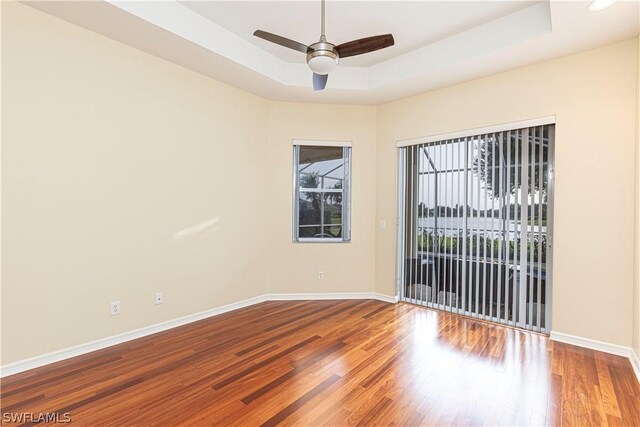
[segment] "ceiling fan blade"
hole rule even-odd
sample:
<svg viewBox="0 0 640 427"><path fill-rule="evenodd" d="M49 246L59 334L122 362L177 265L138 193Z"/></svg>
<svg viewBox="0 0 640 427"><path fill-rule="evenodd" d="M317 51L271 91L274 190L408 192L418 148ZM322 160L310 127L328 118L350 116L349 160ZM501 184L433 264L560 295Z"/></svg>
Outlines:
<svg viewBox="0 0 640 427"><path fill-rule="evenodd" d="M340 58L348 57L367 53L389 47L394 45L394 37L390 34L384 34L386 35L381 35L364 38L344 43L336 46L336 50L338 51Z"/></svg>
<svg viewBox="0 0 640 427"><path fill-rule="evenodd" d="M306 54L309 48L305 45L296 41L288 39L284 37L274 34L260 30L256 30L253 35L273 43L295 50L299 51Z"/></svg>
<svg viewBox="0 0 640 427"><path fill-rule="evenodd" d="M328 75L321 75L314 73L313 74L313 87L315 91L324 90L326 86Z"/></svg>

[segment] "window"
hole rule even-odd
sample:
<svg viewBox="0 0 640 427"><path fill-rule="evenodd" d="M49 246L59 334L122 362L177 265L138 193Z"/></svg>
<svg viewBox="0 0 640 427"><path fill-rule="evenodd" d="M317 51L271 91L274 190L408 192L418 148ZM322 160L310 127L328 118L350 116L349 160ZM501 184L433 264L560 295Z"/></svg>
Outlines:
<svg viewBox="0 0 640 427"><path fill-rule="evenodd" d="M350 242L350 156L351 146L321 145L294 145L294 217L293 240L297 242Z"/></svg>

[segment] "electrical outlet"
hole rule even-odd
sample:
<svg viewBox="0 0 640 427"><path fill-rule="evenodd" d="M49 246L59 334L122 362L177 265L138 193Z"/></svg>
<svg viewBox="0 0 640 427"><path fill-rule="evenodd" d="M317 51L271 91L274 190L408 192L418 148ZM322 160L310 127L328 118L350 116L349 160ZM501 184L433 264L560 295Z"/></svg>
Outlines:
<svg viewBox="0 0 640 427"><path fill-rule="evenodd" d="M386 220L381 220L380 223L380 229L383 230L387 228L387 225Z"/></svg>
<svg viewBox="0 0 640 427"><path fill-rule="evenodd" d="M121 311L121 308L120 301L110 302L110 315L119 315Z"/></svg>
<svg viewBox="0 0 640 427"><path fill-rule="evenodd" d="M156 305L164 303L163 302L163 293L159 292L155 294L155 303Z"/></svg>
<svg viewBox="0 0 640 427"><path fill-rule="evenodd" d="M323 280L324 278L324 272L322 271L318 271L318 280Z"/></svg>

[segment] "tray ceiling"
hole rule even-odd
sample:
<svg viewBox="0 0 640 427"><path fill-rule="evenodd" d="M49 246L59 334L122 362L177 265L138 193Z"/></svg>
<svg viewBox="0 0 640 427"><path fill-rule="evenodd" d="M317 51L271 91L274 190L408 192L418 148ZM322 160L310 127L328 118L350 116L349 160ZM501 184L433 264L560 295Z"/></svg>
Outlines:
<svg viewBox="0 0 640 427"><path fill-rule="evenodd" d="M600 12L588 12L586 1L499 2L493 1L327 1L327 38L337 43L376 34L394 33L396 46L377 52L341 60L338 68L331 74L325 92L314 92L311 88L311 74L304 61L304 55L274 45L252 36L254 29L271 31L307 44L315 41L319 34L319 1L143 1L91 1L23 2L36 8L221 81L270 99L295 101L375 105L467 80L553 58L636 36L639 25L639 2L621 1Z"/></svg>

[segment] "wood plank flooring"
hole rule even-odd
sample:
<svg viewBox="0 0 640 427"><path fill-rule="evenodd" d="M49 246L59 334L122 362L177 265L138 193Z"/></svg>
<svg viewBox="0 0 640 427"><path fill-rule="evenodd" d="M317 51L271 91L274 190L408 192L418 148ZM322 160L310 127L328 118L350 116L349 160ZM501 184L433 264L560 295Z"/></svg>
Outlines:
<svg viewBox="0 0 640 427"><path fill-rule="evenodd" d="M187 425L327 425L331 426L352 425L640 425L640 389L628 359L550 341L547 337L402 303L390 304L373 300L345 301L289 301L264 303L2 379L1 388L3 423L20 414L58 413L60 419L68 412L73 425L151 425L164 426ZM32 424L22 417L17 424Z"/></svg>

